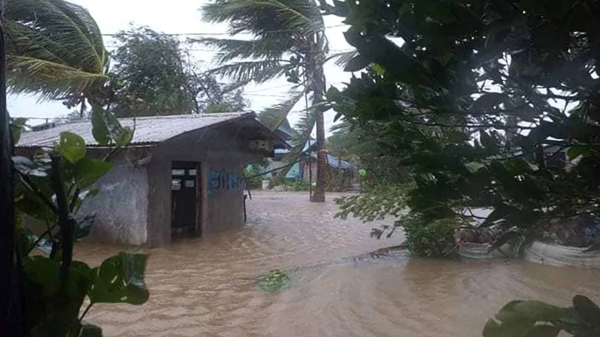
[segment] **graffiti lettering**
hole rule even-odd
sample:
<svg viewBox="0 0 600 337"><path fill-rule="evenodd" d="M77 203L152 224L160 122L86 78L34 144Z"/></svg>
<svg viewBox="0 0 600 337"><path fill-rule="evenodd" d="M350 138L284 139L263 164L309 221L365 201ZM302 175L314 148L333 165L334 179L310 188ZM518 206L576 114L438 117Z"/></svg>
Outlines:
<svg viewBox="0 0 600 337"><path fill-rule="evenodd" d="M212 191L220 190L241 189L245 188L245 180L236 173L221 169L220 170L212 169L209 173L209 190Z"/></svg>

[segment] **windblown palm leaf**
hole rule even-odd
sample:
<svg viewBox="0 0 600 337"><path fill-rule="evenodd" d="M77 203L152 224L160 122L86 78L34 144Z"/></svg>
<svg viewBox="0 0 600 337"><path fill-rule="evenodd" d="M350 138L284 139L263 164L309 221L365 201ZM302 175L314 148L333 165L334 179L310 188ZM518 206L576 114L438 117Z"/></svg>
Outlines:
<svg viewBox="0 0 600 337"><path fill-rule="evenodd" d="M276 60L281 59L283 54L294 49L294 42L287 39L283 41L280 38L274 39L270 36L266 38L257 40L218 39L212 38L194 39L193 42L198 42L208 46L217 48L221 51L219 56L216 57L215 61L220 64L228 62L237 59L259 59Z"/></svg>
<svg viewBox="0 0 600 337"><path fill-rule="evenodd" d="M8 84L13 93L38 93L45 99L60 99L73 94L82 94L103 86L107 81L106 70L108 66L108 58L98 26L87 10L80 6L61 0L7 0L6 7Z"/></svg>
<svg viewBox="0 0 600 337"><path fill-rule="evenodd" d="M284 75L288 71L294 68L294 66L288 63L275 61L263 60L261 61L252 61L238 62L231 64L222 65L209 71L208 73L223 76L238 82L246 82L250 80L253 80L257 82L264 82Z"/></svg>
<svg viewBox="0 0 600 337"><path fill-rule="evenodd" d="M231 36L243 32L248 32L261 37L271 34L279 34L283 33L301 35L313 34L323 31L324 26L319 9L315 2L311 0L220 0L203 7L204 20L210 22L229 22Z"/></svg>
<svg viewBox="0 0 600 337"><path fill-rule="evenodd" d="M259 120L272 131L277 130L287 119L288 114L290 113L293 108L300 100L304 95L303 91L296 93L289 99L274 106L268 108L262 111L258 116Z"/></svg>
<svg viewBox="0 0 600 337"><path fill-rule="evenodd" d="M304 78L304 92L312 92L312 105L317 105L322 102L325 91L325 78L323 66L328 50L325 35L325 27L319 6L315 0L218 0L203 7L203 16L205 21L219 23L228 23L230 34L248 33L252 35L252 40L228 40L206 39L199 42L218 48L223 53L217 60L222 66L213 71L239 81L250 79L261 83L285 74L291 82L298 83ZM326 163L323 157L325 143L322 110L309 108L306 128L317 123L319 150L317 188L314 195L316 201L324 201L324 194ZM296 96L266 112L273 117L269 122L270 127L278 127L301 96ZM310 130L300 132L300 137L307 139L310 134ZM253 58L257 61L247 61Z"/></svg>
<svg viewBox="0 0 600 337"><path fill-rule="evenodd" d="M218 74L228 77L236 81L247 79L251 79L258 82L264 82L283 75L294 67L285 57L294 54L305 55L308 51L308 40L316 34L324 33L324 23L316 3L312 0L220 0L202 7L204 21L221 23L225 22L229 23L230 34L249 33L253 35L252 40L204 38L196 41L212 47L218 48L222 53L214 61L224 65L214 70ZM313 53L326 53L325 49L309 51ZM246 59L252 59L261 61L250 62Z"/></svg>
<svg viewBox="0 0 600 337"><path fill-rule="evenodd" d="M327 58L327 61L334 60L334 64L337 66L342 67L346 66L350 61L359 55L357 51L349 51L347 52L342 52L331 55Z"/></svg>
<svg viewBox="0 0 600 337"><path fill-rule="evenodd" d="M286 156L285 160L290 162L295 161L306 155L305 150L309 150L306 147L309 143L311 148L316 145L316 141L310 136L316 125L317 110L312 107L303 111L302 115L294 127L295 131L296 131L291 140L292 149L290 153Z"/></svg>

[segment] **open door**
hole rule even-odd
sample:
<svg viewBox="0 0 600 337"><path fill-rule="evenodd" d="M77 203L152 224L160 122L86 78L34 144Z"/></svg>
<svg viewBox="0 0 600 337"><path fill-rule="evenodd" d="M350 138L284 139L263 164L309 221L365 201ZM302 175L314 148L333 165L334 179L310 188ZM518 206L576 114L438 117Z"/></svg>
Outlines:
<svg viewBox="0 0 600 337"><path fill-rule="evenodd" d="M200 231L201 225L197 223L201 209L200 204L201 198L199 197L200 185L200 164L195 162L172 162L172 168L171 172L172 178L171 201L171 221L172 235L201 235Z"/></svg>

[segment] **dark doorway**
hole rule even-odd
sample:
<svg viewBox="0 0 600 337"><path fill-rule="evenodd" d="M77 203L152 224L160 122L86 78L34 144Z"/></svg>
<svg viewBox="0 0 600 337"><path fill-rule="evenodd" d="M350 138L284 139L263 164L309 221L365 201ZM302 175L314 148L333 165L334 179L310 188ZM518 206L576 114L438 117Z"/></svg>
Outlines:
<svg viewBox="0 0 600 337"><path fill-rule="evenodd" d="M171 202L171 210L172 214L171 219L172 235L189 235L200 234L201 225L197 222L200 212L200 199L199 195L200 187L200 164L195 162L172 162L171 177L172 175Z"/></svg>

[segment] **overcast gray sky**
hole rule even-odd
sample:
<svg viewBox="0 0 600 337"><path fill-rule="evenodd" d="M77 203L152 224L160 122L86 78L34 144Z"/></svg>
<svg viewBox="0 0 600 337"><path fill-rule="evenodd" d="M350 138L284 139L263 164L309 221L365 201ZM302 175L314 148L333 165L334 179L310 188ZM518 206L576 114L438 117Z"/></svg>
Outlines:
<svg viewBox="0 0 600 337"><path fill-rule="evenodd" d="M199 9L207 0L172 0L167 2L161 1L129 0L70 0L88 9L97 22L103 34L110 34L129 27L130 23L147 26L159 32L183 34L192 33L226 33L226 25L218 25L202 22ZM65 115L70 111L59 102L39 102L35 96L9 96L8 107L12 117L23 117L51 118ZM254 85L247 86L245 90L245 96L251 103L251 109L257 112L264 108L284 99L291 86L285 79L279 79L258 86ZM341 23L341 19L337 17L325 17L327 28L327 35L332 52L352 49L346 42L342 34L346 29ZM331 62L325 68L328 83L339 87L350 78L351 74L345 72ZM205 62L208 69L214 52L205 51L207 47L199 46L195 53L197 58ZM327 129L333 124L334 112L328 112L325 117ZM290 122L294 123L298 120L300 112L290 115ZM109 38L105 38L105 43L109 49L112 44ZM304 106L297 105L293 110L297 111L302 110ZM31 120L31 124L38 124L44 120Z"/></svg>

